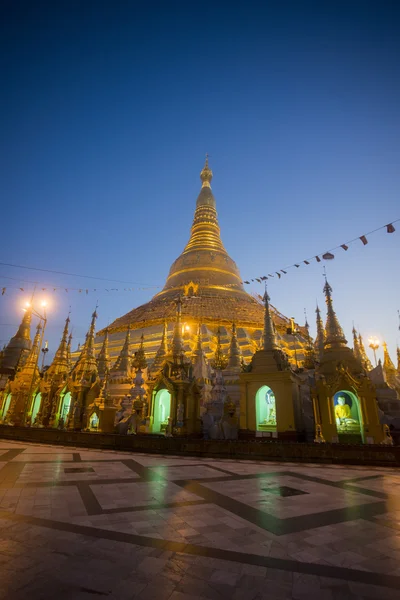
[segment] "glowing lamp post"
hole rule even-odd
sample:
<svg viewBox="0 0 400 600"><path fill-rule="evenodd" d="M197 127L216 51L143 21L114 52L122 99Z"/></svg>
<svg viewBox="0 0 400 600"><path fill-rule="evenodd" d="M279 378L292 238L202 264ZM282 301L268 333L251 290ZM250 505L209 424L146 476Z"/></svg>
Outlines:
<svg viewBox="0 0 400 600"><path fill-rule="evenodd" d="M380 345L380 344L379 340L375 337L371 337L373 338L369 338L368 343L369 341L369 347L373 350L375 362L375 366L377 366L377 361L376 352Z"/></svg>

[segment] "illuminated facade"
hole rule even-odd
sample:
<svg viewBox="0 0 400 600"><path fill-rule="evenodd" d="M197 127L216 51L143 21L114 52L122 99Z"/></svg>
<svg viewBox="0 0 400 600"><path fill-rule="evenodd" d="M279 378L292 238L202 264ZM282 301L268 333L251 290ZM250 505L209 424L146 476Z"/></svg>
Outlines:
<svg viewBox="0 0 400 600"><path fill-rule="evenodd" d="M361 337L353 330L353 349L349 348L333 308L330 285L326 283L327 320L325 326L317 307L317 336L314 343L309 334L307 325L301 328L270 305L268 296L254 297L245 292L238 268L225 249L221 240L214 197L211 188L212 173L207 161L200 175L202 184L197 202L189 240L182 253L171 266L164 288L148 302L114 321L108 328L95 334L96 315L94 311L84 346L71 354L68 317L53 363L41 374L39 370L40 330L32 344L30 339L31 311L27 310L18 331L0 356L0 423L77 430L160 435L203 436L209 438L234 439L238 436L359 443L380 443L383 439L383 426L400 415L400 370L393 365L386 348L384 364L373 369L366 355ZM379 369L384 377L384 386L379 386Z"/></svg>

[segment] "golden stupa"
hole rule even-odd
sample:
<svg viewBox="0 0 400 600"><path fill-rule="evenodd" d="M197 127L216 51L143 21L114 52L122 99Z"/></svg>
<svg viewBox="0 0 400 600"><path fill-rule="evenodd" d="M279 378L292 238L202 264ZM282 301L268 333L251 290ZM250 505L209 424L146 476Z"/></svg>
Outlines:
<svg viewBox="0 0 400 600"><path fill-rule="evenodd" d="M215 200L211 187L212 173L207 159L200 175L202 186L196 202L196 207L189 240L180 256L172 264L164 288L149 301L117 319L108 327L110 355L114 360L123 346L126 330L130 330L130 342L133 350L138 349L142 333L147 357L151 362L160 346L165 324L171 336L176 317L177 301L181 298L185 351L190 355L196 344L196 333L200 323L202 331L203 351L208 358L212 356L217 342L216 335L219 328L222 347L228 348L234 322L243 359L247 362L259 347L263 330L264 308L261 298L249 295L244 289L238 267L226 251L221 239ZM294 323L272 308L273 315L281 345L293 360L303 361L304 328L297 328L297 338L287 333ZM105 330L98 332L96 346L99 350Z"/></svg>

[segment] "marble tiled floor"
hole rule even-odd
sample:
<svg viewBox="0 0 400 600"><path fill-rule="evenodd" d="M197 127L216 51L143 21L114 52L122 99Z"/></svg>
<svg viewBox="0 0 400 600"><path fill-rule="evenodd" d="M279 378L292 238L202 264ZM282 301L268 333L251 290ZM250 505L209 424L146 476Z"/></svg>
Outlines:
<svg viewBox="0 0 400 600"><path fill-rule="evenodd" d="M235 600L294 599L301 600L396 599L400 598L400 473L394 469L350 467L272 462L239 461L95 451L4 441L0 441L0 599L17 600L24 598L90 599L97 596L112 599L168 600L231 599Z"/></svg>

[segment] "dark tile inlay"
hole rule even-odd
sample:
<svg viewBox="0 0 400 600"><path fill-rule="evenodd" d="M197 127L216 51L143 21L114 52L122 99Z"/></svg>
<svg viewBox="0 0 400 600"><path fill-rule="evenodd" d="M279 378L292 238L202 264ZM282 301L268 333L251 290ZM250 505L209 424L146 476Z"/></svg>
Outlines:
<svg viewBox="0 0 400 600"><path fill-rule="evenodd" d="M112 531L95 527L60 522L38 517L19 515L0 510L0 518L48 528L55 530L79 534L97 538L104 539L168 551L226 560L288 571L363 583L373 585L384 586L398 590L400 585L400 577L388 574L364 571L343 567L304 562L233 551L229 550L170 541L117 531Z"/></svg>
<svg viewBox="0 0 400 600"><path fill-rule="evenodd" d="M86 510L88 515L97 515L102 514L103 510L94 493L89 484L81 483L77 483L76 485L80 494L81 498Z"/></svg>
<svg viewBox="0 0 400 600"><path fill-rule="evenodd" d="M272 494L279 495L282 497L288 497L300 495L305 495L309 493L307 492L286 486L270 486L272 487L261 488L262 490Z"/></svg>
<svg viewBox="0 0 400 600"><path fill-rule="evenodd" d="M64 468L64 473L93 473L95 472L93 468L89 467L77 467L75 468Z"/></svg>
<svg viewBox="0 0 400 600"><path fill-rule="evenodd" d="M23 448L21 449L12 449L8 450L1 456L0 460L3 462L7 462L18 456L23 453L26 449L27 448Z"/></svg>

